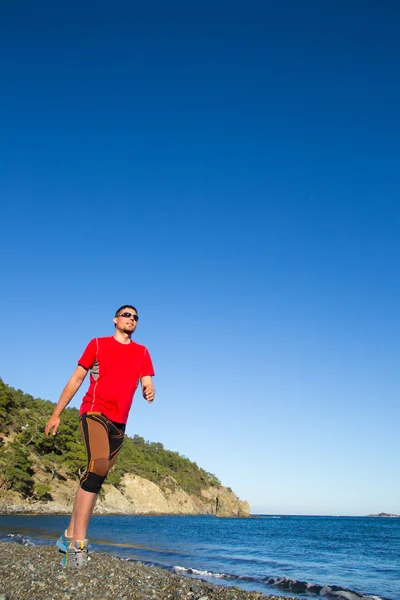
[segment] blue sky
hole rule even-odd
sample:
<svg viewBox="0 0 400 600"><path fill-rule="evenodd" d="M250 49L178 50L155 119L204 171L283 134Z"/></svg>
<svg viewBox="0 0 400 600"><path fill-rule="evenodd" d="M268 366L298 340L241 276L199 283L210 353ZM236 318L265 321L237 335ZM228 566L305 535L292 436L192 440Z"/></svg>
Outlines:
<svg viewBox="0 0 400 600"><path fill-rule="evenodd" d="M217 2L194 3L10 3L3 4L0 28L1 108L0 184L1 204L1 324L0 375L4 381L35 396L56 401L90 338L113 333L112 319L115 309L124 302L136 304L141 318L135 339L149 347L156 369L157 400L151 407L136 395L127 430L188 456L250 502L252 512L300 514L363 514L382 511L400 512L399 453L399 222L400 95L398 26L400 10L396 2ZM71 404L79 407L81 392Z"/></svg>

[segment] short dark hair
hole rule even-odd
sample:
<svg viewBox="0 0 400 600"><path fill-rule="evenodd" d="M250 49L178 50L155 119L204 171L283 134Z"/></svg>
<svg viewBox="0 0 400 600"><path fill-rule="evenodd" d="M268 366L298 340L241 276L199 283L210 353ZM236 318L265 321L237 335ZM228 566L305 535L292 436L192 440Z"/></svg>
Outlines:
<svg viewBox="0 0 400 600"><path fill-rule="evenodd" d="M115 313L115 317L118 317L120 312L124 309L128 308L134 310L138 315L138 313L137 309L133 306L132 305L128 305L124 304L119 308L118 309Z"/></svg>

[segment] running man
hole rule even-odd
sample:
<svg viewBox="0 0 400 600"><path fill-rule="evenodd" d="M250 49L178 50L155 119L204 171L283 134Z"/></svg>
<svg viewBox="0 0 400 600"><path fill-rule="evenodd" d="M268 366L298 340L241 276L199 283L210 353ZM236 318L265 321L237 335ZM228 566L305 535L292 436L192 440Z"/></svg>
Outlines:
<svg viewBox="0 0 400 600"><path fill-rule="evenodd" d="M61 414L79 389L90 369L90 384L80 408L80 425L87 455L87 467L80 480L69 525L57 542L57 546L64 554L61 565L71 567L87 567L88 549L87 529L100 489L116 459L123 443L125 429L134 394L140 380L143 397L151 404L156 396L152 378L154 372L152 362L147 348L132 341L131 337L136 329L139 317L136 308L130 305L124 305L116 311L113 321L115 325L115 332L114 336L91 339L78 363L77 367L61 394L59 401L45 427L46 437L51 433L56 436Z"/></svg>

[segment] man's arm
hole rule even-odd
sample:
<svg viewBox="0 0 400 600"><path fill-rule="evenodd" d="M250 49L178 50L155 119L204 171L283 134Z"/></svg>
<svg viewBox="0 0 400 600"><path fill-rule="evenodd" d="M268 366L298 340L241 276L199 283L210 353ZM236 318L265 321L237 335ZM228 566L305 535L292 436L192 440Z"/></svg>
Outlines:
<svg viewBox="0 0 400 600"><path fill-rule="evenodd" d="M58 402L52 414L45 427L45 433L47 438L51 430L54 436L55 435L60 423L60 415L79 389L83 382L87 374L87 370L80 365L78 365L61 394Z"/></svg>
<svg viewBox="0 0 400 600"><path fill-rule="evenodd" d="M152 403L154 401L155 395L155 390L151 376L143 376L141 379L142 393L144 398L148 403Z"/></svg>

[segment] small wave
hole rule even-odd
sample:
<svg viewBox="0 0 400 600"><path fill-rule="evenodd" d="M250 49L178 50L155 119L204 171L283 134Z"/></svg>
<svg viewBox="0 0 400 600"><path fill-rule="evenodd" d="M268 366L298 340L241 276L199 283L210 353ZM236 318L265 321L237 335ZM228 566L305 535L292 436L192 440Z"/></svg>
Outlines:
<svg viewBox="0 0 400 600"><path fill-rule="evenodd" d="M224 573L218 573L192 568L186 568L178 565L173 567L173 571L179 574L192 575L199 577L205 577L228 580L244 581L255 583L261 583L278 588L282 591L313 596L318 596L332 600L388 600L375 595L367 595L334 585L320 585L296 580L283 577L266 577L261 579Z"/></svg>
<svg viewBox="0 0 400 600"><path fill-rule="evenodd" d="M189 568L185 568L178 565L174 566L172 570L177 573L193 575L206 577L210 577L220 579L230 579L231 577L230 575L211 572L204 570L195 569Z"/></svg>
<svg viewBox="0 0 400 600"><path fill-rule="evenodd" d="M21 534L7 534L3 537L3 541L11 541L18 544L26 546L35 546L34 542L28 537L20 535Z"/></svg>

